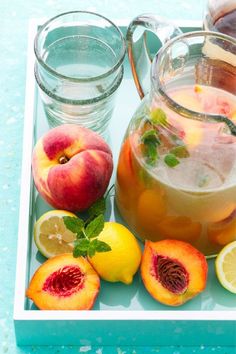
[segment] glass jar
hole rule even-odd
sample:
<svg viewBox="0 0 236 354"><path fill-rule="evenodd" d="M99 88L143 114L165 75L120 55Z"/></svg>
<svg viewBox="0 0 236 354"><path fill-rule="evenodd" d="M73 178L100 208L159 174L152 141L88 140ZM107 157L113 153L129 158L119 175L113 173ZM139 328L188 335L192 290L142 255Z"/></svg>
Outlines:
<svg viewBox="0 0 236 354"><path fill-rule="evenodd" d="M207 256L213 255L229 242L236 239L236 128L235 124L236 120L236 57L228 50L229 46L235 50L236 42L233 38L217 33L203 31L181 34L173 26L172 30L164 24L160 25L159 21L152 18L151 22L146 16L135 19L130 25L127 36L129 56L135 79L141 98L145 95L135 113L129 125L122 144L118 163L116 185L116 203L121 214L130 227L141 240L177 239L191 243ZM159 33L157 28L167 28L168 40L158 52L152 63L150 88L148 93L142 76L144 71L140 62L140 57L148 57L141 54L135 55L134 31L141 26L150 29L155 33ZM140 50L140 36L137 41ZM148 50L144 45L143 50Z"/></svg>

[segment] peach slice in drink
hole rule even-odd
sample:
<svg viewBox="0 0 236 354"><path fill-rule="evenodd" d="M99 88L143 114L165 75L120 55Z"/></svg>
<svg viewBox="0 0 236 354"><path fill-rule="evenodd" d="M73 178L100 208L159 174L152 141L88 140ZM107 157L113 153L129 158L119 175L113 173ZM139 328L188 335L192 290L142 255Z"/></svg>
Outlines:
<svg viewBox="0 0 236 354"><path fill-rule="evenodd" d="M181 241L193 242L197 240L200 236L202 227L200 222L196 222L192 221L189 217L183 216L166 216L158 223L157 228L160 234L164 237L170 239L183 240Z"/></svg>
<svg viewBox="0 0 236 354"><path fill-rule="evenodd" d="M207 227L207 231L208 235L210 241L222 246L223 246L229 243L236 240L236 219L235 210L229 217L224 220L220 221L216 223L209 223Z"/></svg>
<svg viewBox="0 0 236 354"><path fill-rule="evenodd" d="M117 168L116 192L116 199L117 203L122 205L126 210L130 209L130 204L132 204L132 199L136 198L136 194L140 192L143 188L142 184L138 177L134 160L133 153L131 149L131 143L132 145L131 139L134 139L136 137L128 137L123 143L121 150Z"/></svg>
<svg viewBox="0 0 236 354"><path fill-rule="evenodd" d="M148 238L152 239L152 233L157 233L158 224L162 218L163 218L167 211L167 207L165 197L163 192L160 187L159 190L157 187L154 189L147 189L142 192L139 197L137 203L137 216L138 224L145 230L151 232Z"/></svg>

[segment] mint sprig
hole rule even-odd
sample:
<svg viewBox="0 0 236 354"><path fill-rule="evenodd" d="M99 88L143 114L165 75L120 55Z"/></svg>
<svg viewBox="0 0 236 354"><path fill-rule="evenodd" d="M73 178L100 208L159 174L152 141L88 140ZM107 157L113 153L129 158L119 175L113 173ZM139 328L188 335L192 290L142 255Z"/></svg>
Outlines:
<svg viewBox="0 0 236 354"><path fill-rule="evenodd" d="M105 198L101 198L91 206L88 210L89 217L85 221L77 217L73 217L67 216L63 217L64 225L65 223L66 228L76 234L76 239L74 242L73 256L76 258L82 256L88 256L92 257L96 252L107 252L111 250L111 247L106 243L97 239L97 238L102 231L104 227L104 215L106 207L105 206Z"/></svg>
<svg viewBox="0 0 236 354"><path fill-rule="evenodd" d="M168 122L166 113L160 108L157 108L149 113L150 118L149 122L152 126L152 128L144 132L141 138L141 142L145 145L144 152L144 156L146 157L146 161L149 165L154 166L156 162L159 157L158 152L158 146L162 145L161 137L159 134L158 126L168 127ZM164 161L166 165L172 168L176 166L180 163L179 159L186 158L190 156L189 152L183 142L179 137L179 135L177 135L178 131L176 131L176 136L175 133L170 135L172 141L170 141L171 145L174 145L164 157ZM172 127L173 132L175 132L175 128Z"/></svg>

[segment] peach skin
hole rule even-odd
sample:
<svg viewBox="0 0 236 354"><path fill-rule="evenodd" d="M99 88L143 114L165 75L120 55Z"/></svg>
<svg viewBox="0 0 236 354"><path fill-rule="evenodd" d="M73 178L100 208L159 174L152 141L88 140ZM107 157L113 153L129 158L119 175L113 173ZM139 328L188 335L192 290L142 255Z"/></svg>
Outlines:
<svg viewBox="0 0 236 354"><path fill-rule="evenodd" d="M42 197L52 206L57 209L62 209L72 211L82 211L88 208L98 199L103 196L109 183L113 168L113 163L111 150L105 141L96 133L86 128L72 124L64 124L49 131L38 141L34 148L32 160L32 169L35 186Z"/></svg>

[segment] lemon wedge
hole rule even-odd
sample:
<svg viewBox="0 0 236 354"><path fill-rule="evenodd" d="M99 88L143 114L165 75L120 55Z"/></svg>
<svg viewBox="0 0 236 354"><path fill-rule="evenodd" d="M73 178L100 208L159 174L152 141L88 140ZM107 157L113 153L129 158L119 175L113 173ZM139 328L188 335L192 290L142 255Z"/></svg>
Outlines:
<svg viewBox="0 0 236 354"><path fill-rule="evenodd" d="M224 247L217 256L215 265L216 267L216 273L219 281L223 287L224 287L231 292L236 294L236 241L233 241Z"/></svg>
<svg viewBox="0 0 236 354"><path fill-rule="evenodd" d="M66 228L63 219L64 216L77 217L76 215L70 212L63 210L52 210L42 215L36 222L34 226L34 237L35 243L37 247L41 254L47 258L51 258L57 255L64 253L73 253L73 243L76 238L76 235Z"/></svg>

